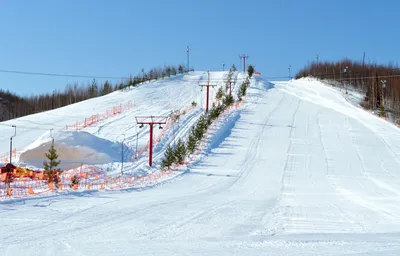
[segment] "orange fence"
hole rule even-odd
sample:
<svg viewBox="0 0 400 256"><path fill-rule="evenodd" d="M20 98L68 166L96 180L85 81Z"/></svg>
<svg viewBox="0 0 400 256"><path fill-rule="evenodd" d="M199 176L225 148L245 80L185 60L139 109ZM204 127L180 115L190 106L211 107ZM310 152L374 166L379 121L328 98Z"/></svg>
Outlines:
<svg viewBox="0 0 400 256"><path fill-rule="evenodd" d="M162 170L156 173L147 174L146 176L130 175L109 177L103 169L86 165L66 171L59 175L58 180L58 184L50 183L46 180L46 176L44 172L31 172L25 176L20 176L11 180L6 178L8 173L0 174L0 198L20 198L39 195L46 193L50 193L68 191L108 190L138 187L144 187L154 185L170 177L173 170L177 170L182 164L178 164L173 166L171 170ZM206 141L210 131L217 126L219 122L217 121L212 124L207 131L207 135L200 145L199 149L189 158L189 162L195 161L202 151L206 146ZM216 120L220 120L230 113L231 108L240 108L244 103L244 101L234 104L228 108ZM162 132L157 138L158 140L162 137ZM182 163L183 166L189 163ZM172 121L168 125L172 125ZM190 110L190 107L185 110Z"/></svg>
<svg viewBox="0 0 400 256"><path fill-rule="evenodd" d="M100 168L84 166L83 167L61 173L57 184L47 181L44 172L39 172L31 178L21 176L20 178L14 179L11 181L7 180L7 174L5 173L0 175L0 198L20 198L52 192L73 191L96 190L107 190L120 189L134 187L142 187L152 185L158 183L169 176L173 172L170 170L162 171L157 173L149 174L145 176L119 176L113 177L109 176Z"/></svg>
<svg viewBox="0 0 400 256"><path fill-rule="evenodd" d="M77 121L75 124L70 125L66 125L66 130L70 129L71 130L79 130L92 126L92 125L114 116L123 112L125 112L133 108L134 106L133 104L129 103L125 104L120 104L120 105L106 111L105 113L101 114L96 114L86 118L82 121L81 122Z"/></svg>

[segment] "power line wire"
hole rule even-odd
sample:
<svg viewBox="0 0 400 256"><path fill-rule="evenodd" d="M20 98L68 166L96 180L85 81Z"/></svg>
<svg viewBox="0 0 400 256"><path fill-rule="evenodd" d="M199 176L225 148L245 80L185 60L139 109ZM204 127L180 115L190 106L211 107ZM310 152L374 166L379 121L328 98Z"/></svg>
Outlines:
<svg viewBox="0 0 400 256"><path fill-rule="evenodd" d="M0 70L0 73L6 73L17 74L30 75L49 76L60 77L64 77L85 78L89 78L108 79L130 79L130 77L122 76L102 76L84 75L68 74L56 73L36 72L23 71L13 70ZM286 76L281 76L283 77L278 76L280 77L266 77L270 79L287 78ZM205 79L184 79L184 81L194 81L203 80ZM210 79L210 81L225 81L225 79ZM244 78L240 79L237 80L244 80Z"/></svg>
<svg viewBox="0 0 400 256"><path fill-rule="evenodd" d="M89 78L108 79L129 79L129 77L125 77L105 76L101 76L81 75L69 74L53 73L33 72L24 71L8 70L0 70L0 73L9 73L16 74L33 75L46 76L65 77L84 78Z"/></svg>

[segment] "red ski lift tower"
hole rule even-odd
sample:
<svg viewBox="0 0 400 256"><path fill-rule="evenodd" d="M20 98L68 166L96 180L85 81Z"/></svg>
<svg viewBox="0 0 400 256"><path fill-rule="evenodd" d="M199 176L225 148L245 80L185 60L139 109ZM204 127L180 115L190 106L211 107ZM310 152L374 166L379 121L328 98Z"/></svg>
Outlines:
<svg viewBox="0 0 400 256"><path fill-rule="evenodd" d="M153 138L153 126L155 125L159 125L159 129L161 129L164 127L160 126L167 123L168 116L136 116L136 123L140 125L139 128L143 128L144 125L149 125L150 129L150 133L149 152L149 166L152 166L152 162Z"/></svg>
<svg viewBox="0 0 400 256"><path fill-rule="evenodd" d="M238 56L240 57L238 58L243 59L243 72L246 72L246 59L250 58L249 57L248 55L244 54Z"/></svg>
<svg viewBox="0 0 400 256"><path fill-rule="evenodd" d="M206 87L206 112L208 112L209 106L209 88L210 86L214 87L217 85L214 85L210 84L210 80L209 71L208 72L208 83L206 84L199 84L199 86Z"/></svg>

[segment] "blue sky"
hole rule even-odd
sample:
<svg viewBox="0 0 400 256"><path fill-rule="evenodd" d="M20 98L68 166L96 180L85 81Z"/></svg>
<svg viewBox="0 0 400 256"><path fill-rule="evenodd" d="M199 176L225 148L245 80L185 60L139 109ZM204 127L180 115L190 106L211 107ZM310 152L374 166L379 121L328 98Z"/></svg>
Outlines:
<svg viewBox="0 0 400 256"><path fill-rule="evenodd" d="M374 1L352 0L321 1L315 0L262 0L258 1L184 0L148 0L144 1L124 0L71 0L65 1L43 0L28 1L16 0L0 0L0 70L6 70L103 76L126 76L139 73L142 67L146 69L167 64L186 63L186 45L190 46L190 64L197 70L222 70L222 64L240 66L239 54L244 53L250 55L248 62L254 65L265 77L286 76L290 64L294 73L315 58L315 53L319 54L321 60L337 60L345 57L360 60L365 50L367 61L381 63L400 60L398 18L399 2L390 0ZM80 79L64 77L51 77L0 73L0 88L8 89L21 95L30 95L64 88L66 84L75 82L86 83L92 79Z"/></svg>

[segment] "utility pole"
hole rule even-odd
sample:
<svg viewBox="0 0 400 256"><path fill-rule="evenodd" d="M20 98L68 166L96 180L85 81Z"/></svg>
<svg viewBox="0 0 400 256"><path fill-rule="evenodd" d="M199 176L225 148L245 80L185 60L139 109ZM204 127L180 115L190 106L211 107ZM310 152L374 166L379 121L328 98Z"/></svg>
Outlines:
<svg viewBox="0 0 400 256"><path fill-rule="evenodd" d="M144 68L141 69L142 75L142 82L144 82Z"/></svg>
<svg viewBox="0 0 400 256"><path fill-rule="evenodd" d="M363 54L363 58L362 67L364 70L365 57L365 51Z"/></svg>
<svg viewBox="0 0 400 256"><path fill-rule="evenodd" d="M346 79L347 77L348 66L346 66L344 70L344 75ZM345 85L345 93L348 94L346 83L344 83Z"/></svg>
<svg viewBox="0 0 400 256"><path fill-rule="evenodd" d="M316 53L317 67L318 69L319 67L319 57L318 53Z"/></svg>
<svg viewBox="0 0 400 256"><path fill-rule="evenodd" d="M225 65L225 63L222 64L223 68L223 72L224 71Z"/></svg>
<svg viewBox="0 0 400 256"><path fill-rule="evenodd" d="M10 137L10 165L12 162L12 141L13 137L16 137L16 125L12 125L13 128L14 126L14 135Z"/></svg>
<svg viewBox="0 0 400 256"><path fill-rule="evenodd" d="M242 59L243 59L243 72L246 72L246 59L250 57L249 56L245 54L239 55L239 58Z"/></svg>
<svg viewBox="0 0 400 256"><path fill-rule="evenodd" d="M187 71L188 73L190 69L189 64L189 47L188 45L186 49L187 55Z"/></svg>
<svg viewBox="0 0 400 256"><path fill-rule="evenodd" d="M206 89L206 113L208 112L209 108L209 87L211 86L213 87L217 85L211 85L210 82L210 75L208 70L208 83L206 84L199 84L199 86L204 87L205 85Z"/></svg>
<svg viewBox="0 0 400 256"><path fill-rule="evenodd" d="M382 87L381 98L381 107L385 108L384 107L384 90L386 86L386 80L381 80Z"/></svg>
<svg viewBox="0 0 400 256"><path fill-rule="evenodd" d="M289 81L291 78L291 66L290 64L288 68L289 72Z"/></svg>
<svg viewBox="0 0 400 256"><path fill-rule="evenodd" d="M144 124L149 125L150 129L150 133L149 150L149 166L152 166L153 145L153 126L155 125L159 125L159 129L160 129L164 128L160 125L166 124L168 117L166 116L136 116L136 123L140 125L139 128L142 128Z"/></svg>

